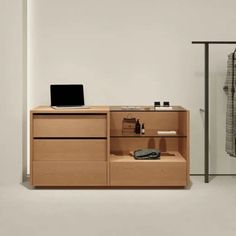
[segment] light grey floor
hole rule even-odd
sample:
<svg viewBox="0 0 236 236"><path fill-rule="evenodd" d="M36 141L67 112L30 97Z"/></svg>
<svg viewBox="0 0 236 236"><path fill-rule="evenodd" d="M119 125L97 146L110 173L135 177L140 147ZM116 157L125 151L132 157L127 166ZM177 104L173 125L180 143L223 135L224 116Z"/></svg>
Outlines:
<svg viewBox="0 0 236 236"><path fill-rule="evenodd" d="M22 185L8 186L0 186L0 235L3 236L39 236L58 236L75 235L88 236L92 235L99 236L127 235L132 236L156 235L165 236L174 235L185 236L183 235L194 236L205 235L209 236L236 235L236 177L216 177L208 184L203 184L203 177L191 177L192 183L191 189L187 190L178 189L171 190L167 189L149 190L65 190L31 190Z"/></svg>

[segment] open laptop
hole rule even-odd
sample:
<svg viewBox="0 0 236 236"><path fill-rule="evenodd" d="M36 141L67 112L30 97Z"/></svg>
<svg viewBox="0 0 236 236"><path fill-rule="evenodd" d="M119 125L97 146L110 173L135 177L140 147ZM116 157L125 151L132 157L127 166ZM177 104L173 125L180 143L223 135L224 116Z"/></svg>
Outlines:
<svg viewBox="0 0 236 236"><path fill-rule="evenodd" d="M64 108L88 108L84 103L84 96L83 85L81 84L53 84L50 86L51 102L51 107L55 109Z"/></svg>

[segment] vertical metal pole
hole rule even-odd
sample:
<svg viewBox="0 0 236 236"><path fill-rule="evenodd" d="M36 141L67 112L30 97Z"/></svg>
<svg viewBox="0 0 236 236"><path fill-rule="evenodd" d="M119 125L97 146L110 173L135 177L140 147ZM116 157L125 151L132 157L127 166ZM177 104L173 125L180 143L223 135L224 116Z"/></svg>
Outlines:
<svg viewBox="0 0 236 236"><path fill-rule="evenodd" d="M205 179L205 183L209 183L209 44L207 43L205 43L205 138L204 142L205 158L205 175L204 173Z"/></svg>

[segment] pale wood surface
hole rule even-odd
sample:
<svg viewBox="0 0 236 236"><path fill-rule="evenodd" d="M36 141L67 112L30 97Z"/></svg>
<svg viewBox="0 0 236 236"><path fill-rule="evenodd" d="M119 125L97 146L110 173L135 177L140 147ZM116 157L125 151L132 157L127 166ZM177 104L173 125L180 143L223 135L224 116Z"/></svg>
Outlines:
<svg viewBox="0 0 236 236"><path fill-rule="evenodd" d="M110 145L111 153L114 154L128 154L132 151L139 149L151 148L155 148L161 151L161 152L174 151L178 151L179 149L179 140L183 139L185 138L178 138L174 137L170 138L149 138L145 137L135 138L130 138L124 137L122 138L111 138Z"/></svg>
<svg viewBox="0 0 236 236"><path fill-rule="evenodd" d="M83 108L63 108L55 109L49 106L39 106L37 107L36 107L31 110L33 114L34 113L108 113L109 111L109 106L89 106L89 108L81 109Z"/></svg>
<svg viewBox="0 0 236 236"><path fill-rule="evenodd" d="M61 115L34 115L34 137L107 137L107 132L106 115L100 114L102 115Z"/></svg>
<svg viewBox="0 0 236 236"><path fill-rule="evenodd" d="M131 117L135 118L140 120L140 123L144 123L146 134L143 136L148 135L153 135L157 136L157 131L176 131L178 135L186 135L186 129L184 129L184 126L180 125L180 119L182 119L182 114L180 117L180 112L168 112L164 111L160 112L125 112L122 111L118 112L111 112L111 125L110 123L111 135L113 136L122 131L122 122L124 118ZM182 112L185 113L187 112Z"/></svg>
<svg viewBox="0 0 236 236"><path fill-rule="evenodd" d="M179 112L179 118L178 120L179 124L178 124L180 132L182 133L180 134L185 134L187 137L188 133L188 116L189 112L187 111L185 112Z"/></svg>
<svg viewBox="0 0 236 236"><path fill-rule="evenodd" d="M72 161L70 160L90 161L103 160L104 162L107 158L107 140L85 139L34 139L34 160L63 160Z"/></svg>
<svg viewBox="0 0 236 236"><path fill-rule="evenodd" d="M108 180L107 170L108 166L107 162L108 150L107 152L108 145L107 140L109 133L107 116L109 113L108 107L99 107L87 109L67 109L63 110L61 109L55 110L49 107L40 107L31 111L31 138L32 142L31 151L31 182L33 186L107 186Z"/></svg>
<svg viewBox="0 0 236 236"><path fill-rule="evenodd" d="M143 107L142 110L122 110L121 107L110 107L100 106L87 109L60 109L56 110L50 107L41 107L35 108L31 112L31 181L33 186L187 186L189 179L189 115L188 111L181 107L174 107L174 109L169 111L153 111L151 107ZM123 118L131 115L136 118L140 119L141 123L145 123L145 135L123 135L121 131ZM136 160L127 154L130 152L142 148L158 148L162 153L161 160ZM177 135L157 135L156 130L168 131L173 130L177 131ZM96 137L105 139L95 140ZM88 139L83 141L83 137Z"/></svg>
<svg viewBox="0 0 236 236"><path fill-rule="evenodd" d="M123 130L112 129L110 133L111 135L111 137L141 137L139 138L146 137L185 137L187 136L186 133L179 133L179 132L176 134L158 134L157 133L158 130L156 129L148 129L150 130L145 129L145 134L137 134L133 132L134 133L126 133L121 131ZM164 130L167 131L172 131L170 130Z"/></svg>
<svg viewBox="0 0 236 236"><path fill-rule="evenodd" d="M32 186L33 180L33 160L34 156L33 155L34 151L33 138L33 114L34 113L30 112L30 182Z"/></svg>
<svg viewBox="0 0 236 236"><path fill-rule="evenodd" d="M158 160L136 160L133 156L129 155L111 155L110 157L110 161L113 162L129 162L146 163L144 162L150 163L154 163L171 162L179 162L186 163L186 161L185 159L179 152L175 151L171 151L169 152L161 153L160 159Z"/></svg>
<svg viewBox="0 0 236 236"><path fill-rule="evenodd" d="M111 153L117 155L110 155L110 182L111 186L187 186L189 177L188 141L189 132L188 125L188 111L182 108L180 113L173 110L170 112L163 111L153 112L119 111L119 107L115 112L111 112ZM139 119L141 123L145 123L145 135L127 134L122 134L122 119L127 116ZM132 156L128 155L130 151L132 151L144 148L158 148L162 153L160 160L135 160ZM166 135L164 136L155 134L157 130L168 131L172 130L177 131L177 135Z"/></svg>
<svg viewBox="0 0 236 236"><path fill-rule="evenodd" d="M33 186L107 186L107 175L106 171L107 167L106 162L100 161L67 161L33 161Z"/></svg>
<svg viewBox="0 0 236 236"><path fill-rule="evenodd" d="M126 112L139 111L143 111L147 112L151 111L160 112L164 112L160 110L154 110L154 106L129 106L123 105L125 106L110 106L110 111L122 111ZM172 110L168 110L167 112L180 111L186 111L186 109L180 106L172 106L173 109ZM138 108L133 108L133 107L137 107ZM132 108L129 108L130 107Z"/></svg>
<svg viewBox="0 0 236 236"><path fill-rule="evenodd" d="M189 176L190 166L189 149L189 141L190 137L189 132L189 112L187 112L185 116L186 117L183 117L184 122L181 124L184 128L185 127L187 135L186 138L182 139L179 140L179 151L181 154L185 159L187 163L186 168L186 176L188 184L189 182Z"/></svg>
<svg viewBox="0 0 236 236"><path fill-rule="evenodd" d="M186 123L187 131L187 139L186 146L184 148L186 149L186 153L187 167L186 166L187 170L186 176L187 180L187 184L191 183L190 182L190 113L188 110L187 115Z"/></svg>
<svg viewBox="0 0 236 236"><path fill-rule="evenodd" d="M186 162L139 162L110 162L111 173L110 174L110 182L111 186L186 186L187 182L186 181Z"/></svg>
<svg viewBox="0 0 236 236"><path fill-rule="evenodd" d="M139 109L125 109L122 107L128 107L126 106L87 106L90 108L84 108L86 109L80 108L63 108L55 109L50 106L39 106L34 108L31 111L34 113L84 113L106 113L110 111L122 111L126 112L131 111L142 111L149 112L147 111L163 112L159 110L157 111L155 111L153 106L136 106L141 108ZM180 106L173 106L173 108L172 110L168 110L167 112L178 111L186 111L186 109Z"/></svg>
<svg viewBox="0 0 236 236"><path fill-rule="evenodd" d="M110 168L109 164L110 154L110 113L111 112L107 113L107 184L109 187L110 183Z"/></svg>

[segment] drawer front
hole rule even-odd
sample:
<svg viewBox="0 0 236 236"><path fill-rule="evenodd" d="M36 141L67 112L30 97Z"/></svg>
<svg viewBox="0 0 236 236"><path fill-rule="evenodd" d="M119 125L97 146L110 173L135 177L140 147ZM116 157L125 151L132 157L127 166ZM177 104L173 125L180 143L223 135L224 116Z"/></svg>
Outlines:
<svg viewBox="0 0 236 236"><path fill-rule="evenodd" d="M33 133L34 137L106 137L107 129L106 125L107 125L106 115L64 115L33 115Z"/></svg>
<svg viewBox="0 0 236 236"><path fill-rule="evenodd" d="M146 163L142 162L138 163L137 162L133 163L121 162L123 163L117 163L113 162L115 163L110 163L110 178L111 176L110 182L111 186L186 186L187 182L186 181L186 163Z"/></svg>
<svg viewBox="0 0 236 236"><path fill-rule="evenodd" d="M33 181L32 185L35 186L107 186L107 166L106 162L98 161L99 162L73 161L33 161L33 176L32 181Z"/></svg>
<svg viewBox="0 0 236 236"><path fill-rule="evenodd" d="M76 140L74 139L35 139L33 142L34 147L33 150L33 160L59 160L70 161L74 160L81 161L97 161L95 160L105 161L107 156L107 140L83 139Z"/></svg>

